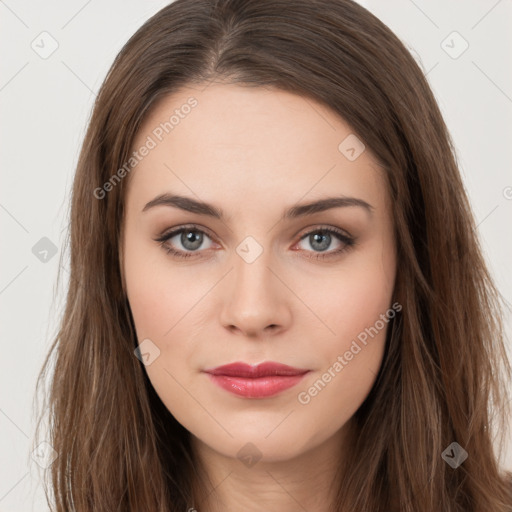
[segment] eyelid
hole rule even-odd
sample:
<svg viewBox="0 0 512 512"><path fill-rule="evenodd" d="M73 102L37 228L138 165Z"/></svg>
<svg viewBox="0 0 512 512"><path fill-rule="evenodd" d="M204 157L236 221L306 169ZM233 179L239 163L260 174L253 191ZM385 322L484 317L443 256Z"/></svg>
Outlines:
<svg viewBox="0 0 512 512"><path fill-rule="evenodd" d="M158 239L168 238L169 235L174 234L186 229L193 230L205 233L212 238L216 238L208 228L207 228L198 224L190 223L186 224L180 225L167 229L160 235L159 235Z"/></svg>
<svg viewBox="0 0 512 512"><path fill-rule="evenodd" d="M303 228L294 234L293 238L299 237L302 239L313 232L322 230L338 232L341 235L352 239L356 238L351 233L344 229L333 226L320 224L317 223ZM207 228L198 224L189 223L189 224L180 225L166 230L154 240L159 241L164 241L168 239L171 234L173 235L177 234L181 231L187 229L195 230L207 234L211 239L216 240L216 236Z"/></svg>
<svg viewBox="0 0 512 512"><path fill-rule="evenodd" d="M334 232L338 234L347 238L354 239L355 237L345 229L339 228L335 226L325 224L321 224L316 223L299 230L295 236L294 234L294 238L298 236L302 239L306 236L314 232L321 231L327 231Z"/></svg>

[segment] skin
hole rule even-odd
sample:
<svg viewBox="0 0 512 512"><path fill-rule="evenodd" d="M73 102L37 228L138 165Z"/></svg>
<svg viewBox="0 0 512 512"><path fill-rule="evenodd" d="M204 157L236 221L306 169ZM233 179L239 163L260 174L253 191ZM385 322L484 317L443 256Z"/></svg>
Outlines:
<svg viewBox="0 0 512 512"><path fill-rule="evenodd" d="M161 354L145 368L158 395L175 418L190 431L194 449L215 489L195 505L198 511L295 511L302 507L310 512L327 510L333 496L330 488L336 468L341 464L348 422L370 392L382 361L387 324L306 404L299 403L297 394L308 390L350 347L353 340L391 307L396 270L396 259L393 223L385 176L368 147L352 162L338 150L338 144L354 131L342 118L314 100L279 90L214 83L206 87L190 86L162 99L149 114L135 138L134 150L143 145L154 129L192 96L199 102L131 171L125 202L121 259L125 286L140 343L148 337ZM268 360L311 370L298 385L267 399L237 397L212 383L203 369L238 361L256 364ZM284 209L330 196L346 196L362 199L373 207L372 213L359 206L340 207L290 220L280 220ZM162 204L142 211L147 202L167 191L210 203L225 211L224 221ZM173 228L192 223L205 232L199 250L175 234L166 245L193 255L187 259L173 258L155 238ZM312 236L322 227L338 228L356 239L356 244L339 254L323 260L313 258L346 246L333 235L325 247ZM237 247L249 235L264 251L250 264L237 253ZM255 446L245 449L261 458L250 467L236 455L248 442Z"/></svg>

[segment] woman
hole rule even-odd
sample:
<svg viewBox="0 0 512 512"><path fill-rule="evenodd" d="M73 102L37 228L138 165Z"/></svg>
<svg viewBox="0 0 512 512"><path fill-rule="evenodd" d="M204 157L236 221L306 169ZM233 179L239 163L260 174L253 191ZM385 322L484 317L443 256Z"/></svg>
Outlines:
<svg viewBox="0 0 512 512"><path fill-rule="evenodd" d="M386 26L358 4L348 0L291 1L177 0L147 21L120 51L98 95L76 172L71 207L71 273L66 311L52 351L57 353L49 396L51 444L58 454L50 469L56 511L196 510L200 512L245 510L372 511L512 511L511 475L502 473L495 452L506 433L506 379L510 377L500 317L500 297L485 266L448 132L430 88L414 59Z"/></svg>

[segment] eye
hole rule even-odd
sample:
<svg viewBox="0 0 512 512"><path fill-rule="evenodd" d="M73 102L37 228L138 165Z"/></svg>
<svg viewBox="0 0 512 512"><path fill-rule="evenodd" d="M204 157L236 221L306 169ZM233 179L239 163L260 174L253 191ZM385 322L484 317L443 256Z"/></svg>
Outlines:
<svg viewBox="0 0 512 512"><path fill-rule="evenodd" d="M200 248L205 249L212 248L210 247L202 247L205 240L205 238L210 238L205 231L199 229L195 226L183 226L167 233L165 233L155 240L161 243L161 245L167 253L180 258L186 258L194 255ZM179 248L180 244L184 249ZM174 238L178 239L173 242ZM178 249L173 248L178 246Z"/></svg>
<svg viewBox="0 0 512 512"><path fill-rule="evenodd" d="M325 227L321 227L310 231L301 237L299 244L303 241L306 241L316 254L306 257L319 259L323 259L337 256L353 247L355 244L355 239L337 228ZM338 241L338 248L334 250L326 251L332 245L333 241Z"/></svg>

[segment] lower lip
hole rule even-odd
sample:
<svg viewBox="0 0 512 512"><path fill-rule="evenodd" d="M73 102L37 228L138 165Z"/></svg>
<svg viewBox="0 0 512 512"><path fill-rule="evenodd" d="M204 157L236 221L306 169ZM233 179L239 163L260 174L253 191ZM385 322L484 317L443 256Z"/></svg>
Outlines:
<svg viewBox="0 0 512 512"><path fill-rule="evenodd" d="M256 378L247 378L208 374L211 380L220 387L236 395L248 398L266 398L277 394L298 384L307 373L290 376L272 376Z"/></svg>

